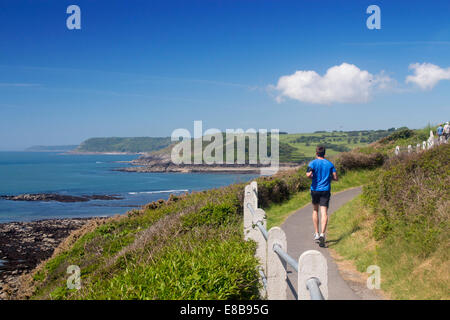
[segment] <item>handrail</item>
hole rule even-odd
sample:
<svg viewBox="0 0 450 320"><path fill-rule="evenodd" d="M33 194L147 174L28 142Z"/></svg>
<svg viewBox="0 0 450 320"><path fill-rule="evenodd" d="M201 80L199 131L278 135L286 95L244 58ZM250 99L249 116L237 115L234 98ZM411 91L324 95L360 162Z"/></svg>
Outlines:
<svg viewBox="0 0 450 320"><path fill-rule="evenodd" d="M311 300L325 300L325 299L320 288L321 282L317 277L310 277L303 280L309 293ZM283 250L282 246L276 243L274 243L271 249L276 253L281 260L283 260L291 266L292 266L297 273L299 273L299 263L291 257L288 253ZM269 236L268 232L264 226L264 220L258 220L255 225L257 226L265 240L268 241ZM261 268L258 270L264 287L267 291L268 283L263 267ZM257 215L251 203L247 201L247 206L253 218ZM257 198L257 192L253 187L253 191ZM245 194L250 195L250 193L248 192Z"/></svg>
<svg viewBox="0 0 450 320"><path fill-rule="evenodd" d="M258 227L266 241L268 240L268 233L267 231L262 224L261 220L260 222L259 220L256 225Z"/></svg>
<svg viewBox="0 0 450 320"><path fill-rule="evenodd" d="M263 284L264 288L267 289L267 279L265 275L263 270L261 269L259 269L259 273L261 277Z"/></svg>
<svg viewBox="0 0 450 320"><path fill-rule="evenodd" d="M290 255L283 251L281 247L279 245L275 244L272 249L283 259L290 265L293 267L296 272L298 272L298 262L293 259Z"/></svg>
<svg viewBox="0 0 450 320"><path fill-rule="evenodd" d="M259 229L263 235L266 241L268 238L268 233L263 224L261 220L260 220L256 222L256 225ZM247 205L247 206L254 217L255 213L253 208L249 202Z"/></svg>
<svg viewBox="0 0 450 320"><path fill-rule="evenodd" d="M319 287L321 285L320 280L314 277L310 278L306 281L306 286L310 293L311 299L312 300L324 300L324 298L321 291Z"/></svg>
<svg viewBox="0 0 450 320"><path fill-rule="evenodd" d="M311 300L325 300L320 289L320 284L321 286L320 280L315 277L310 277L306 282L306 287L310 293ZM283 259L290 265L291 265L298 274L299 271L298 262L293 259L290 255L283 251L281 247L276 244L273 246L273 250Z"/></svg>

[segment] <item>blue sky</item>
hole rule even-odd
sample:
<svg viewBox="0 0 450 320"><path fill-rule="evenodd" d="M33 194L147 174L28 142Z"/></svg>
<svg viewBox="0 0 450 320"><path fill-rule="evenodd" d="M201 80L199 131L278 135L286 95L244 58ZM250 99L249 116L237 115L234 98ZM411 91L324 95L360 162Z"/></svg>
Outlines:
<svg viewBox="0 0 450 320"><path fill-rule="evenodd" d="M414 128L448 120L450 108L450 1L300 1L231 0L175 1L99 0L45 1L1 0L0 12L0 150L17 150L33 145L77 144L90 137L115 136L169 136L175 128L186 128L193 132L193 120L202 120L205 128L275 128L290 132L309 132L317 130L347 130L374 129L407 126ZM66 9L71 3L81 7L81 30L68 30L66 26ZM366 26L366 8L373 3L381 8L381 30L369 30ZM347 75L343 62L352 67L357 76L363 75L361 83L352 78L347 82L339 80ZM315 71L314 80L303 87L298 84L308 74L295 71ZM436 80L427 86L420 71ZM325 75L333 66L337 67L335 77ZM415 80L406 82L406 77L416 75ZM420 64L416 69L408 67L416 63Z"/></svg>

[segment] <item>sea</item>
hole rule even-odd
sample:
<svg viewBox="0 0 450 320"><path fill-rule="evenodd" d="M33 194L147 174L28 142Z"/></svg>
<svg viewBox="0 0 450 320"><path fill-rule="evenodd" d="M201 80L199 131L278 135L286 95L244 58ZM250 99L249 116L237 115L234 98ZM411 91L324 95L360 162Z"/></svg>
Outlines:
<svg viewBox="0 0 450 320"><path fill-rule="evenodd" d="M54 193L72 195L117 195L124 198L120 200L93 200L86 202L64 203L58 202L22 201L0 200L0 223L16 221L29 221L59 218L91 217L98 216L104 217L119 214L123 214L129 210L138 208L150 202L160 199L167 199L171 193L178 194L220 187L240 182L246 182L255 178L256 174L194 173L142 173L113 171L118 168L130 165L126 162L137 158L137 155L86 155L64 154L55 152L0 152L0 195L15 195L27 193Z"/></svg>

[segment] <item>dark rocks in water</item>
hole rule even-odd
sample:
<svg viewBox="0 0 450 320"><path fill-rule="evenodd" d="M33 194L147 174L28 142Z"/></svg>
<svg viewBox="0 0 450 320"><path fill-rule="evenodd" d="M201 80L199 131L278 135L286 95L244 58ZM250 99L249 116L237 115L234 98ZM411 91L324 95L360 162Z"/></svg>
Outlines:
<svg viewBox="0 0 450 320"><path fill-rule="evenodd" d="M22 194L20 195L12 196L6 195L0 196L0 199L15 201L42 201L49 202L47 201L68 202L86 202L92 200L119 200L124 198L118 196L112 195L90 195L76 196L56 194Z"/></svg>

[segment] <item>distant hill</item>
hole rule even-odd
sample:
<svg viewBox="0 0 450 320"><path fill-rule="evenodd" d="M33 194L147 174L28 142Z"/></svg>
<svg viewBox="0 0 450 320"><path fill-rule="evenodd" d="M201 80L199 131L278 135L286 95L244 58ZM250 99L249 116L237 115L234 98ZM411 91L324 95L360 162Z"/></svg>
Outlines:
<svg viewBox="0 0 450 320"><path fill-rule="evenodd" d="M386 130L370 130L348 131L317 131L313 133L301 133L280 135L280 161L289 162L295 162L299 163L310 160L315 157L315 150L317 145L323 145L327 148L326 152L327 156L333 156L350 150L358 147L362 147L374 142L393 133L405 128L391 128Z"/></svg>
<svg viewBox="0 0 450 320"><path fill-rule="evenodd" d="M323 131L312 133L300 133L292 134L284 133L279 136L279 158L281 163L302 163L314 159L316 146L320 144L327 148L327 156L334 156L340 153L349 151L354 148L366 146L380 139L405 129L403 128L395 129L395 128L384 130L371 130L349 131L335 131L331 132ZM171 154L174 144L170 144L169 146L145 155L144 155L134 162L139 165L147 165L150 163L157 163L162 164L165 168L171 161ZM203 141L201 152L203 153L205 149L211 142L208 138L207 141ZM247 140L245 148L245 160L248 164L248 153L249 149ZM227 150L227 140L223 132L223 150ZM270 156L271 142L268 138L267 150ZM191 158L194 159L195 150L192 150ZM236 160L236 152L233 159ZM224 162L226 161L224 154Z"/></svg>
<svg viewBox="0 0 450 320"><path fill-rule="evenodd" d="M334 131L317 131L314 133L300 133L292 134L284 133L280 135L280 162L300 163L308 160L314 158L316 145L321 144L327 146L327 155L330 156L343 152L348 151L356 147L362 147L389 135L401 129L392 128L387 130ZM83 142L73 151L78 152L97 152L104 153L113 152L136 153L148 153L157 152L158 157L162 153L168 158L174 144L169 137L109 137L105 138L91 138ZM203 150L210 142L203 141ZM270 138L268 148L270 151ZM224 138L224 146L227 145ZM246 147L246 154L248 151L248 147Z"/></svg>
<svg viewBox="0 0 450 320"><path fill-rule="evenodd" d="M156 151L168 147L171 143L171 137L128 137L124 138L118 137L109 137L107 138L91 138L81 143L75 151L78 152L120 152L135 153Z"/></svg>
<svg viewBox="0 0 450 320"><path fill-rule="evenodd" d="M66 152L74 150L79 146L77 145L71 145L51 146L43 146L39 145L37 146L33 146L26 149L25 150L25 151L32 152Z"/></svg>

